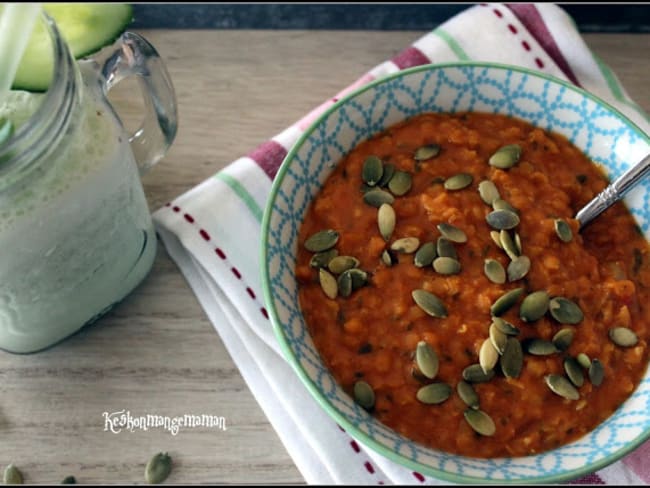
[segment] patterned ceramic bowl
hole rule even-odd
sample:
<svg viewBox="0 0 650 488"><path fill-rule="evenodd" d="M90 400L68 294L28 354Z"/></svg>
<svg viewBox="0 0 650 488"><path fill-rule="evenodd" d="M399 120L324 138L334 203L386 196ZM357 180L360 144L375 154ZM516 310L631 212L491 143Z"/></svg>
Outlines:
<svg viewBox="0 0 650 488"><path fill-rule="evenodd" d="M596 162L602 164L613 178L650 152L650 138L613 108L591 95L566 83L522 69L488 64L425 65L404 71L374 82L339 101L310 127L288 154L275 180L263 223L263 279L266 301L278 339L288 360L320 405L351 435L393 461L423 473L454 482L555 482L574 478L601 468L625 455L650 437L650 370L630 398L606 421L586 436L566 446L534 456L516 458L480 459L453 455L416 444L380 423L353 402L323 365L307 330L299 305L295 269L298 230L310 202L342 157L365 139L410 116L424 112L478 111L516 116L544 129L563 134ZM650 183L646 182L627 195L626 202L646 235L650 236Z"/></svg>

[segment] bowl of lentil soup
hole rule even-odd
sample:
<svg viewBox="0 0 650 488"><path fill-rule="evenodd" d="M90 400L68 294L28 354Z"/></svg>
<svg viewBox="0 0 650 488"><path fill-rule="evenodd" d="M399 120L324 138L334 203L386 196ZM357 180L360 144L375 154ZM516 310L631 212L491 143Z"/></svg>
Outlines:
<svg viewBox="0 0 650 488"><path fill-rule="evenodd" d="M646 181L580 231L574 213L628 167L650 152L650 137L607 103L563 81L521 68L493 64L461 63L416 67L373 82L340 100L312 125L289 152L275 180L263 220L262 277L268 311L285 356L318 403L356 439L399 464L448 481L511 483L564 481L601 468L619 459L650 437L650 375L647 368L650 331L650 184Z"/></svg>

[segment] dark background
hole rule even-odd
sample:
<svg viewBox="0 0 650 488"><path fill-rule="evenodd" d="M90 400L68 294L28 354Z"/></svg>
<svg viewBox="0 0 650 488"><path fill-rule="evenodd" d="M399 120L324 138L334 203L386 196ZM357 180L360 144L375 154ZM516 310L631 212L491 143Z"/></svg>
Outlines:
<svg viewBox="0 0 650 488"><path fill-rule="evenodd" d="M455 14L475 4L474 3L436 4L405 3L401 4L353 3L316 3L312 4L298 3L254 3L180 4L169 3L165 4L134 4L134 28L245 29L329 29L388 30L431 30ZM650 4L560 4L573 18L581 32L650 33Z"/></svg>

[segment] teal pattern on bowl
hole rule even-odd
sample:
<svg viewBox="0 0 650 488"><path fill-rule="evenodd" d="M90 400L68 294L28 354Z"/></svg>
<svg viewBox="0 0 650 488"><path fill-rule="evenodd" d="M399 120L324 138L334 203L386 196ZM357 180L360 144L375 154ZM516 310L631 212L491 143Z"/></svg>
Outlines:
<svg viewBox="0 0 650 488"><path fill-rule="evenodd" d="M294 273L298 231L307 208L337 163L360 142L405 118L424 112L490 112L522 118L543 129L563 134L598 164L602 165L612 180L650 151L650 138L613 108L591 95L565 82L527 70L501 65L473 63L430 65L406 70L373 82L338 102L309 128L288 154L275 180L263 221L262 274L266 302L276 334L286 356L306 386L324 409L355 438L394 461L422 473L454 482L553 482L567 480L599 469L615 461L650 437L650 377L648 372L635 392L607 421L576 442L539 455L515 458L483 459L459 456L425 447L401 436L376 420L353 402L323 365L306 328L298 303L298 291ZM650 233L650 181L644 181L624 199L647 237Z"/></svg>

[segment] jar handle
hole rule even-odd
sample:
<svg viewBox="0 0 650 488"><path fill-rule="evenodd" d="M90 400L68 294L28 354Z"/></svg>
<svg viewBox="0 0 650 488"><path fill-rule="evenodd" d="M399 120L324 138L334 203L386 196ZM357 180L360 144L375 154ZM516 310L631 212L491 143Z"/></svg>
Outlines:
<svg viewBox="0 0 650 488"><path fill-rule="evenodd" d="M141 174L145 172L155 164L164 156L174 140L177 130L177 107L175 94L171 79L162 60L153 46L140 35L127 31L122 34L116 44L116 49L105 62L102 68L105 93L122 80L133 75L137 76L143 93L146 111L145 117L139 129L129 137L130 143Z"/></svg>

